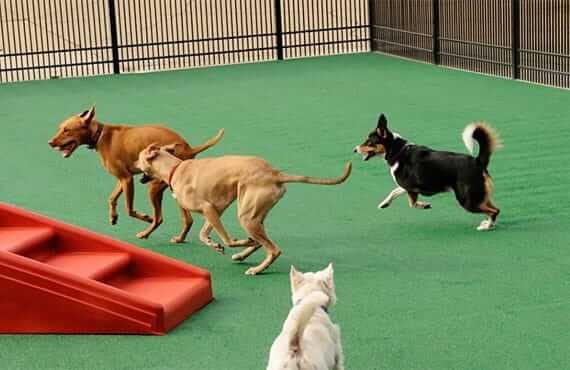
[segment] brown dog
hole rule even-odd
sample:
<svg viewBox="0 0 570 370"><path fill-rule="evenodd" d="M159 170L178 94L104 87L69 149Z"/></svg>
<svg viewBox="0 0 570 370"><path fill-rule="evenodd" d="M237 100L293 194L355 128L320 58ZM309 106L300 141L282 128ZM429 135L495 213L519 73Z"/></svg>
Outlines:
<svg viewBox="0 0 570 370"><path fill-rule="evenodd" d="M151 223L148 228L136 235L140 238L147 238L162 222L162 213L161 209L162 197L167 185L159 180L154 180L149 184L148 193L153 209L153 218L134 210L133 202L134 194L133 176L142 172L135 165L140 152L152 143L168 144L177 143L175 155L183 159L189 159L218 143L223 135L223 129L219 131L217 135L203 144L193 148L178 134L167 128L155 125L147 125L137 126L101 124L95 117L95 106L78 115L74 115L61 123L57 133L49 142L50 146L61 151L64 158L69 158L80 145L87 145L91 149L98 151L103 167L119 180L109 199L109 220L110 224L116 224L118 217L116 207L119 196L124 192L126 212L130 216ZM180 236L172 238L171 242L182 242Z"/></svg>
<svg viewBox="0 0 570 370"><path fill-rule="evenodd" d="M343 183L351 173L351 162L347 163L343 175L335 179L322 179L304 176L287 175L275 169L266 161L257 157L241 156L226 156L206 159L182 160L175 155L177 145L160 146L153 144L141 152L137 164L138 168L148 176L167 182L180 206L187 210L185 218L186 223L181 235L185 235L193 224L189 211L202 213L206 221L200 232L200 240L207 245L223 253L223 247L211 240L210 234L213 227L226 247L248 247L244 250L232 256L233 261L241 261L247 258L262 245L266 250L266 257L262 263L247 270L246 275L255 275L268 268L281 253L277 245L267 236L264 226L264 221L268 213L286 192L286 183L295 182L324 185L333 185ZM237 198L238 220L250 239L232 240L221 223L220 218L223 212Z"/></svg>

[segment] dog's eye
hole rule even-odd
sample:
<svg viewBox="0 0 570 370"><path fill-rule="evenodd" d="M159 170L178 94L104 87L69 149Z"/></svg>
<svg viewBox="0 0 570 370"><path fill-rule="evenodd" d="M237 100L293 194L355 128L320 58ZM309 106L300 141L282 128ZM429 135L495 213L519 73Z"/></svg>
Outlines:
<svg viewBox="0 0 570 370"><path fill-rule="evenodd" d="M63 131L65 133L69 132L71 130L68 128L64 128Z"/></svg>

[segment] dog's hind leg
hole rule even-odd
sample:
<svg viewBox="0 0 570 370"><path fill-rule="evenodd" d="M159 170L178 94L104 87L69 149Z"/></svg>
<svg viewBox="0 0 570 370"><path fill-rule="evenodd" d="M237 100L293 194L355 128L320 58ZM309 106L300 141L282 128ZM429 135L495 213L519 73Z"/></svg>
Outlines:
<svg viewBox="0 0 570 370"><path fill-rule="evenodd" d="M390 206L391 202L405 193L407 193L405 189L401 187L396 187L378 206L379 209L388 208L386 207Z"/></svg>
<svg viewBox="0 0 570 370"><path fill-rule="evenodd" d="M282 197L287 189L283 186L275 186L269 187L263 186L246 189L246 187L240 189L240 195L238 199L238 217L241 225L253 240L263 246L266 251L266 258L257 266L249 268L245 273L247 275L255 275L261 273L271 265L281 254L281 250L267 235L264 226L264 221L268 213L273 207ZM242 260L256 251L259 247L253 246L236 255L234 260Z"/></svg>
<svg viewBox="0 0 570 370"><path fill-rule="evenodd" d="M179 235L175 236L170 239L170 242L175 243L183 243L187 235L190 230L193 223L193 219L189 211L182 207L183 206L178 205L179 209L180 209L183 221L183 227Z"/></svg>
<svg viewBox="0 0 570 370"><path fill-rule="evenodd" d="M239 220L253 239L264 247L266 251L266 258L257 266L249 268L245 273L247 275L255 275L260 273L267 269L281 254L281 250L267 235L265 231L264 226L260 221L255 219L253 220ZM250 247L256 249L249 251L251 255L259 247Z"/></svg>
<svg viewBox="0 0 570 370"><path fill-rule="evenodd" d="M111 225L115 225L117 222L118 217L117 208L117 201L119 197L122 193L123 189L121 181L117 181L116 185L109 198L109 204L108 202L109 212L109 221Z"/></svg>
<svg viewBox="0 0 570 370"><path fill-rule="evenodd" d="M409 192L408 193L409 206L412 208L423 209L431 209L431 204L426 202L417 201L419 193Z"/></svg>
<svg viewBox="0 0 570 370"><path fill-rule="evenodd" d="M494 229L496 225L496 221L500 211L497 207L496 208L490 200L486 200L485 202L480 205L480 211L487 214L488 218L482 221L477 228L478 231L485 231Z"/></svg>
<svg viewBox="0 0 570 370"><path fill-rule="evenodd" d="M152 205L153 209L153 218L151 224L148 228L140 232L136 235L138 238L145 239L155 230L160 226L163 221L162 214L162 202L164 190L166 189L167 185L163 182L159 180L152 180L148 186L148 195Z"/></svg>
<svg viewBox="0 0 570 370"><path fill-rule="evenodd" d="M121 181L122 188L125 195L125 207L128 214L130 216L146 222L152 222L152 218L146 214L140 213L134 210L133 206L134 196L134 186L133 177L131 176L129 177L123 178L119 181Z"/></svg>

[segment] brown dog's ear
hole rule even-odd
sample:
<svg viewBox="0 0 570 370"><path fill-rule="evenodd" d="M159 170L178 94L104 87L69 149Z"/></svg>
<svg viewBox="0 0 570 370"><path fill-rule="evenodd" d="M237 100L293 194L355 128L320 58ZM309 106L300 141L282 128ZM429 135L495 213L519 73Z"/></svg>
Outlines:
<svg viewBox="0 0 570 370"><path fill-rule="evenodd" d="M95 106L93 106L88 110L87 110L80 114L80 118L82 119L82 123L84 126L88 126L91 122L95 116Z"/></svg>
<svg viewBox="0 0 570 370"><path fill-rule="evenodd" d="M378 135L384 138L387 137L387 120L384 114L382 113L379 118L376 131L377 131Z"/></svg>
<svg viewBox="0 0 570 370"><path fill-rule="evenodd" d="M161 149L169 153L174 155L175 153L176 146L180 144L176 143L171 143L173 144L169 144L164 146L163 145Z"/></svg>

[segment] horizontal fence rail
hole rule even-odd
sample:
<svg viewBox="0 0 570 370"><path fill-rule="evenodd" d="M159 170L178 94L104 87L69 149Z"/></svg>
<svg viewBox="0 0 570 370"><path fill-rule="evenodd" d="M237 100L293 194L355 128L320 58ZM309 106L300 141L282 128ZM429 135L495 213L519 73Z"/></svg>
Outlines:
<svg viewBox="0 0 570 370"><path fill-rule="evenodd" d="M446 0L370 0L371 46L373 50L456 68L565 88L570 88L570 0L492 0L470 1Z"/></svg>
<svg viewBox="0 0 570 370"><path fill-rule="evenodd" d="M369 9L367 0L104 0L0 0L0 82L6 82L130 72L136 72L199 67L369 51Z"/></svg>

